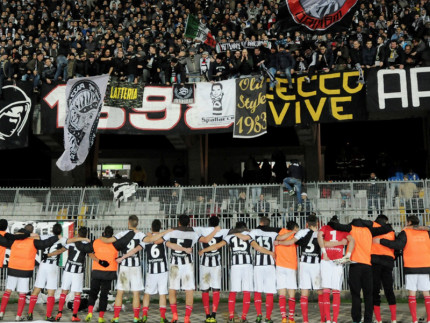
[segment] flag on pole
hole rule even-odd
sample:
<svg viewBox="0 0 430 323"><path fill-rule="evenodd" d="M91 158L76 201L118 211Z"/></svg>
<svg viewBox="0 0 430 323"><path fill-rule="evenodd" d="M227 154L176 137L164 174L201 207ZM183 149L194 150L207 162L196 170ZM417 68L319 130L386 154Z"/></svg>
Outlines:
<svg viewBox="0 0 430 323"><path fill-rule="evenodd" d="M66 111L66 118L64 128L64 145L65 151L55 164L63 171L69 171L80 165L84 162L95 139L101 110L107 86L109 79L109 75L104 75L87 78L77 78L69 80L66 87L66 100L67 104Z"/></svg>
<svg viewBox="0 0 430 323"><path fill-rule="evenodd" d="M193 15L189 15L187 19L185 31L185 37L199 40L208 45L212 47L216 47L216 41L212 35L210 30L204 24L200 23L199 19Z"/></svg>

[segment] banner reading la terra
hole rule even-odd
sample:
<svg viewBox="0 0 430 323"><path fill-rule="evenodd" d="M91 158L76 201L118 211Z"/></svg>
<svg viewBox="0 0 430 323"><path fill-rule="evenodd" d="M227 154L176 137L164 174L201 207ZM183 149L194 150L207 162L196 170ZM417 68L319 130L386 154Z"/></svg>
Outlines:
<svg viewBox="0 0 430 323"><path fill-rule="evenodd" d="M366 113L365 98L363 84L357 83L359 74L359 71L350 71L346 72L341 72L322 74L312 76L310 84L305 81L305 76L300 76L293 79L295 90L293 91L289 90L287 80L283 79L278 79L279 82L273 93L266 93L267 105L267 112L269 125L276 126L288 126L318 122L323 123L366 120Z"/></svg>

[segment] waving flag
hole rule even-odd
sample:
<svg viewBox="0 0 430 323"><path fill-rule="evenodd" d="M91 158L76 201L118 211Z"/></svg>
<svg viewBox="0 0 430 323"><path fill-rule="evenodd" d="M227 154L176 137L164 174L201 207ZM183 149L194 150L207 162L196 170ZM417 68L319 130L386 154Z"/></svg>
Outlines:
<svg viewBox="0 0 430 323"><path fill-rule="evenodd" d="M193 39L197 39L208 45L212 47L216 47L216 42L209 29L204 24L200 23L198 18L192 15L189 15L187 19L186 27L185 32L185 37L191 38Z"/></svg>

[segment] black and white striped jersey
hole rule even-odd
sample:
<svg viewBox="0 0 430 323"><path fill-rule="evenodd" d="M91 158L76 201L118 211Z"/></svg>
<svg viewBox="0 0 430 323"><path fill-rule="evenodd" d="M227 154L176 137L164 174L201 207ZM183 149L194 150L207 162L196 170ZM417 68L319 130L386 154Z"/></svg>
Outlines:
<svg viewBox="0 0 430 323"><path fill-rule="evenodd" d="M295 235L295 238L299 240L295 244L300 246L301 254L301 262L308 263L320 263L320 258L321 250L317 240L318 232L308 229L303 229L298 231Z"/></svg>
<svg viewBox="0 0 430 323"><path fill-rule="evenodd" d="M170 232L166 234L163 238L166 242L168 241L179 245L186 248L190 248L194 246L198 242L199 236L192 228L184 228L184 230L175 230ZM183 251L171 250L171 254L170 265L182 265L194 262L193 261L192 255L187 253Z"/></svg>
<svg viewBox="0 0 430 323"><path fill-rule="evenodd" d="M224 240L227 242L230 248L231 260L231 265L237 265L252 264L251 245L252 240L245 241L241 239L234 235L230 234L230 235L225 236ZM241 233L248 236L249 232L245 231Z"/></svg>
<svg viewBox="0 0 430 323"><path fill-rule="evenodd" d="M200 260L200 264L204 266L211 267L221 266L221 254L220 249L204 253ZM207 243L201 243L202 250L210 246L218 243L222 241L229 231L228 229L223 229L216 233L214 237ZM213 227L195 227L194 230L198 233L200 237L205 237L212 233L214 229Z"/></svg>
<svg viewBox="0 0 430 323"><path fill-rule="evenodd" d="M144 239L146 235L142 232L137 232L134 237L123 250L119 250L121 256L126 254L140 244L143 239ZM138 267L141 265L141 261L140 252L138 252L133 255L125 259L121 262L120 266L131 267ZM128 233L130 232L130 230L126 230L119 233L115 235L115 237L118 241L120 239Z"/></svg>
<svg viewBox="0 0 430 323"><path fill-rule="evenodd" d="M87 242L83 241L85 242L79 242L68 244L67 243L64 247L68 250L68 258L64 269L66 272L75 273L83 273L83 269L85 264L86 253L82 251L78 250L78 245L81 244L87 244Z"/></svg>
<svg viewBox="0 0 430 323"><path fill-rule="evenodd" d="M42 260L43 258L42 263L53 264L54 264L58 265L59 263L60 255L48 257L47 256L48 254L63 248L66 244L67 240L67 238L63 237L55 243L50 247L43 250L42 253L43 253ZM43 235L39 237L41 240L45 240L53 236L54 235ZM44 255L48 258L45 259Z"/></svg>
<svg viewBox="0 0 430 323"><path fill-rule="evenodd" d="M274 241L275 241L279 233L272 231L264 231L259 228L256 228L249 233L249 236L254 240L262 247L271 251L275 251ZM275 265L275 259L270 255L264 254L257 251L255 252L254 265L256 266L260 266Z"/></svg>
<svg viewBox="0 0 430 323"><path fill-rule="evenodd" d="M141 245L144 249L146 253L146 257L148 266L148 274L156 274L163 273L168 271L167 258L167 252L166 247L164 242L159 244L149 244L141 243Z"/></svg>

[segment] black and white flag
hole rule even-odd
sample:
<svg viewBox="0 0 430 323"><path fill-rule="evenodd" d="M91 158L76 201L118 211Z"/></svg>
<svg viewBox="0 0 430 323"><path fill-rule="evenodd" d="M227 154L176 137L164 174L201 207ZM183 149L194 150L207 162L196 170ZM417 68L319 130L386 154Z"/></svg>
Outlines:
<svg viewBox="0 0 430 323"><path fill-rule="evenodd" d="M183 84L185 85L175 84L173 86L173 103L184 104L193 104L194 102L194 85L195 84L192 83L188 84Z"/></svg>
<svg viewBox="0 0 430 323"><path fill-rule="evenodd" d="M121 202L127 202L128 198L132 197L136 192L138 187L138 183L130 183L126 182L124 183L114 183L112 189L112 190L114 194L114 199L119 207L120 203Z"/></svg>
<svg viewBox="0 0 430 323"><path fill-rule="evenodd" d="M66 100L67 104L66 113L66 119L64 127L64 152L57 162L57 166L63 171L69 171L82 164L83 164L95 139L102 106L107 86L109 79L109 75L104 75L87 78L78 78L67 81L66 89Z"/></svg>

